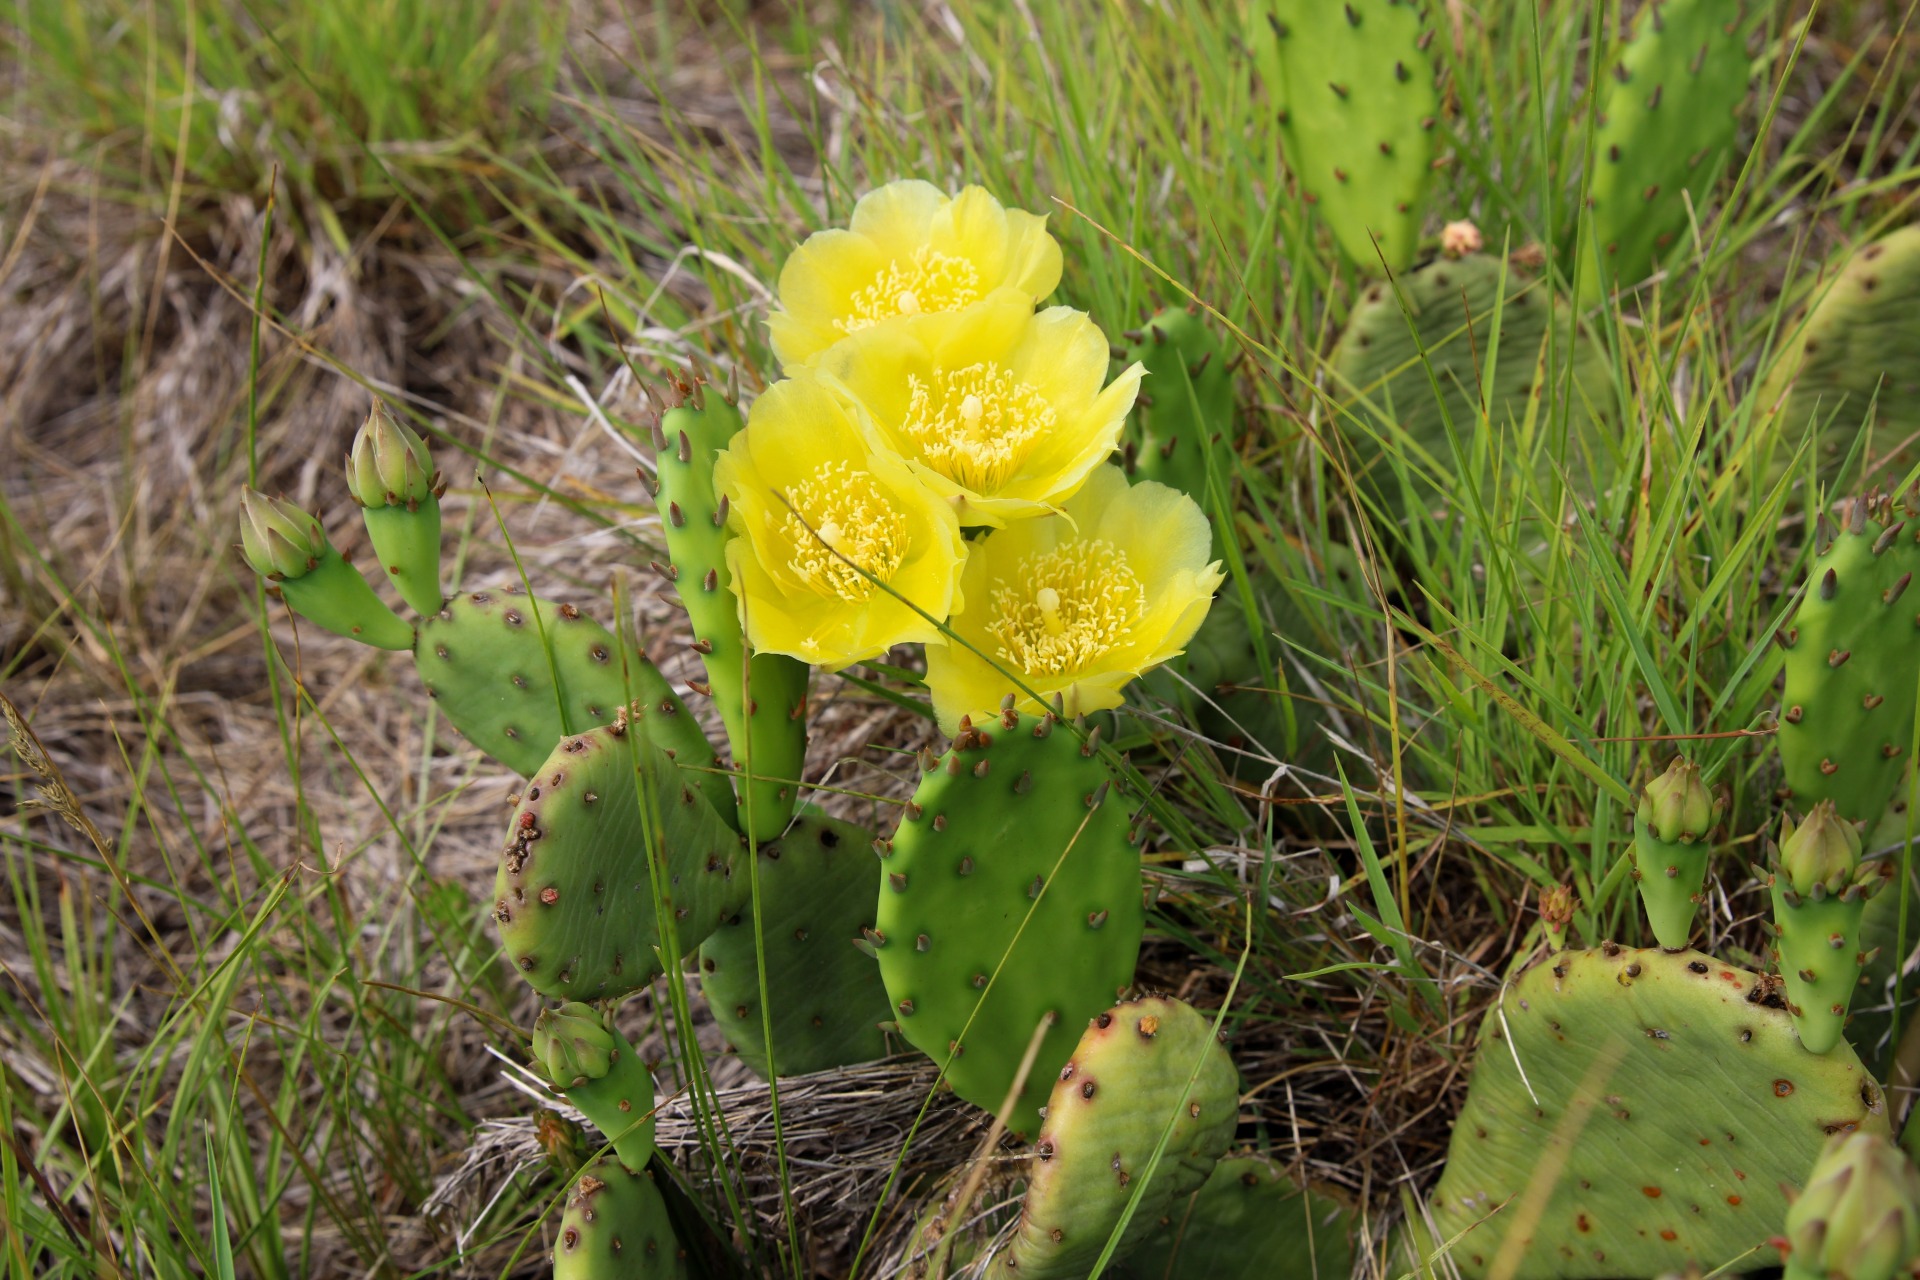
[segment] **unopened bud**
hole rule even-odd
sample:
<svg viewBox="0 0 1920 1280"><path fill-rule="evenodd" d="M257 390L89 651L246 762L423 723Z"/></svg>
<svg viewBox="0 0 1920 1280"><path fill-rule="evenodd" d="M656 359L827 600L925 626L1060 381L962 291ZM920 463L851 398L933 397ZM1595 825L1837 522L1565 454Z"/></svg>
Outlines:
<svg viewBox="0 0 1920 1280"><path fill-rule="evenodd" d="M1795 1273L1859 1280L1888 1280L1909 1274L1920 1253L1920 1174L1893 1140L1882 1135L1856 1131L1833 1136L1816 1161L1805 1188L1789 1208L1785 1224L1786 1252Z"/></svg>
<svg viewBox="0 0 1920 1280"><path fill-rule="evenodd" d="M318 519L286 500L270 498L250 488L243 488L241 530L243 555L255 570L273 581L296 580L315 568L328 549L329 544Z"/></svg>
<svg viewBox="0 0 1920 1280"><path fill-rule="evenodd" d="M348 486L355 499L364 507L413 506L434 497L437 480L427 445L416 432L394 417L382 402L376 400L367 420L355 437L347 467Z"/></svg>
<svg viewBox="0 0 1920 1280"><path fill-rule="evenodd" d="M554 1086L563 1089L605 1077L611 1069L619 1044L600 1013L591 1006L580 1002L569 1002L556 1009L545 1009L536 1020L532 1040L533 1056Z"/></svg>
<svg viewBox="0 0 1920 1280"><path fill-rule="evenodd" d="M1838 816L1831 800L1818 802L1798 826L1784 819L1778 857L1779 870L1795 893L1806 897L1818 884L1831 893L1841 892L1855 879L1862 857L1862 840L1855 827Z"/></svg>
<svg viewBox="0 0 1920 1280"><path fill-rule="evenodd" d="M1719 816L1719 807L1701 779L1697 766L1684 757L1676 757L1663 775L1647 783L1637 810L1637 821L1664 842L1693 842L1706 836Z"/></svg>

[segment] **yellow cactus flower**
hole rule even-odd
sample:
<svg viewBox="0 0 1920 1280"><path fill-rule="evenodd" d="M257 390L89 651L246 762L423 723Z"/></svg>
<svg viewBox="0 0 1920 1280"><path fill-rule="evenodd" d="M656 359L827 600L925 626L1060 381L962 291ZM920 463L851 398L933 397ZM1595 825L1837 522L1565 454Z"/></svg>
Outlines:
<svg viewBox="0 0 1920 1280"><path fill-rule="evenodd" d="M965 549L953 508L917 481L901 460L870 449L846 407L810 375L776 383L753 404L746 426L716 461L715 486L731 505L727 562L749 642L755 651L787 654L830 670L879 655L897 643L940 640L939 630L906 602L941 620L959 603L957 583Z"/></svg>
<svg viewBox="0 0 1920 1280"><path fill-rule="evenodd" d="M973 544L960 582L964 602L948 621L956 639L928 650L927 680L942 729L954 733L962 714L980 718L997 711L1009 693L1021 709L1034 713L1058 694L1069 716L1116 707L1131 679L1179 654L1201 623L1223 578L1218 561L1210 561L1211 535L1204 513L1185 493L1153 482L1130 486L1117 468L1100 466L1060 514L1014 523Z"/></svg>
<svg viewBox="0 0 1920 1280"><path fill-rule="evenodd" d="M1018 296L1028 310L1057 286L1061 273L1061 250L1045 229L1046 217L1004 208L985 189L972 185L953 198L926 181L898 181L870 191L856 203L848 228L815 232L789 256L779 279L779 308L768 319L774 352L788 372L808 364L848 336L877 327L936 328L954 314L992 296Z"/></svg>
<svg viewBox="0 0 1920 1280"><path fill-rule="evenodd" d="M1059 306L1034 315L1023 298L990 299L937 330L888 327L862 331L832 350L816 365L825 379L854 402L877 447L902 456L927 485L954 505L963 526L1003 526L1011 520L1044 515L1066 501L1117 448L1122 427L1137 394L1144 367L1136 363L1103 389L1110 351L1106 337L1085 313Z"/></svg>

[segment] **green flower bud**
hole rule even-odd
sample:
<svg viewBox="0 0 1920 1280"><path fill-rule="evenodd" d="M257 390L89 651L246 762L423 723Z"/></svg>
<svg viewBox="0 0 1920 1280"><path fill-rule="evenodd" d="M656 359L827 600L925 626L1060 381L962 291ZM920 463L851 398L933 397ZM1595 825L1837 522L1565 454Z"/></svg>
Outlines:
<svg viewBox="0 0 1920 1280"><path fill-rule="evenodd" d="M1637 812L1637 821L1664 842L1691 842L1704 838L1719 817L1720 807L1702 782L1697 766L1684 757L1676 757L1665 773L1646 785Z"/></svg>
<svg viewBox="0 0 1920 1280"><path fill-rule="evenodd" d="M1797 827L1785 819L1778 855L1779 871L1795 894L1807 896L1819 885L1829 894L1841 892L1855 879L1862 856L1862 839L1854 826L1838 817L1832 800L1819 801Z"/></svg>
<svg viewBox="0 0 1920 1280"><path fill-rule="evenodd" d="M381 401L376 400L368 419L356 436L346 466L349 490L362 507L379 508L404 505L410 509L437 496L439 475L434 471L428 447L418 434L394 417Z"/></svg>
<svg viewBox="0 0 1920 1280"><path fill-rule="evenodd" d="M250 488L243 488L241 529L243 554L252 568L273 582L297 580L318 566L330 546L318 519L286 500L269 498Z"/></svg>
<svg viewBox="0 0 1920 1280"><path fill-rule="evenodd" d="M605 1077L611 1069L620 1044L600 1013L591 1006L580 1002L569 1002L556 1009L545 1009L536 1020L532 1041L533 1056L544 1069L550 1082L562 1090Z"/></svg>
<svg viewBox="0 0 1920 1280"><path fill-rule="evenodd" d="M1792 1273L1836 1277L1840 1280L1890 1280L1909 1273L1913 1263L1920 1258L1920 1175L1899 1147L1887 1136L1854 1131L1832 1137L1815 1163L1805 1189L1789 1208L1785 1225L1785 1253Z"/></svg>

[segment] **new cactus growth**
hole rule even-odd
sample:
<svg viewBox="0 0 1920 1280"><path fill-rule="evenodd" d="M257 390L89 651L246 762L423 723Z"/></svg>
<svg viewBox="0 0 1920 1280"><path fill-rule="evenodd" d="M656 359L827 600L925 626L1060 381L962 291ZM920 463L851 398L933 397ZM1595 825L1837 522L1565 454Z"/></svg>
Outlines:
<svg viewBox="0 0 1920 1280"><path fill-rule="evenodd" d="M1585 442L1612 395L1607 361L1563 300L1549 295L1543 282L1528 282L1498 256L1470 255L1457 261L1442 259L1397 279L1367 286L1330 358L1334 392L1343 400L1338 422L1351 443L1362 480L1397 510L1403 500L1387 458L1403 454L1414 476L1452 476L1458 472L1448 435L1449 421L1469 466L1564 468L1577 481L1586 474ZM1564 398L1568 435L1562 450L1552 389L1571 364L1571 380ZM1483 402L1490 431L1483 440L1479 427ZM1428 501L1421 489L1412 494L1416 504Z"/></svg>
<svg viewBox="0 0 1920 1280"><path fill-rule="evenodd" d="M728 501L714 492L714 461L743 424L736 405L696 385L683 403L666 411L655 428L659 509L670 562L665 568L690 616L696 648L707 672L707 686L722 716L736 768L745 770L750 762L753 778L742 780L739 801L740 825L756 840L776 839L794 811L806 748L805 714L809 669L805 663L780 654L749 654L726 560Z"/></svg>
<svg viewBox="0 0 1920 1280"><path fill-rule="evenodd" d="M987 1273L996 1280L1064 1280L1088 1276L1131 1203L1134 1215L1122 1231L1116 1257L1159 1228L1163 1211L1202 1186L1232 1140L1238 1113L1238 1076L1227 1053L1213 1035L1211 1021L1182 1001L1153 997L1125 1002L1091 1020L1067 1064L1058 1071L1028 1173L1028 1188L1015 1236ZM1160 1160L1148 1168L1156 1149Z"/></svg>
<svg viewBox="0 0 1920 1280"><path fill-rule="evenodd" d="M580 1176L568 1198L553 1255L555 1280L684 1280L689 1275L685 1254L675 1235L662 1194L650 1170L629 1170L613 1159L602 1159L589 1166Z"/></svg>
<svg viewBox="0 0 1920 1280"><path fill-rule="evenodd" d="M454 726L485 752L525 777L539 769L562 737L613 722L632 701L631 714L646 723L649 737L685 769L687 777L724 816L732 813L732 793L703 732L653 663L573 606L528 597L514 588L463 593L421 624L414 662L424 685Z"/></svg>
<svg viewBox="0 0 1920 1280"><path fill-rule="evenodd" d="M865 939L877 958L899 1030L909 1042L945 1066L946 1078L959 1096L991 1111L1001 1107L1032 1035L1046 1015L1054 1019L1008 1123L1014 1133L1035 1133L1052 1079L1071 1054L1085 1020L1108 1006L1132 979L1144 924L1140 858L1130 839L1128 810L1096 752L1052 720L1008 713L978 729L965 721L944 757L922 752L924 775L893 837L877 846L882 862L876 928Z"/></svg>
<svg viewBox="0 0 1920 1280"><path fill-rule="evenodd" d="M1722 807L1702 783L1697 766L1683 757L1676 757L1666 772L1646 785L1637 812L1633 851L1635 879L1655 938L1664 949L1677 950L1687 946L1704 886L1709 857L1708 832L1718 820Z"/></svg>
<svg viewBox="0 0 1920 1280"><path fill-rule="evenodd" d="M383 649L402 650L413 646L413 630L377 597L357 568L347 563L329 541L318 519L283 499L271 499L247 487L242 492L242 551L250 566L269 581L297 613L327 630Z"/></svg>
<svg viewBox="0 0 1920 1280"><path fill-rule="evenodd" d="M1784 1237L1778 1242L1785 1267L1783 1280L1889 1280L1920 1275L1920 1177L1904 1152L1889 1138L1872 1132L1837 1133L1820 1153L1803 1189L1786 1213Z"/></svg>
<svg viewBox="0 0 1920 1280"><path fill-rule="evenodd" d="M536 1020L532 1038L532 1056L550 1084L599 1128L622 1164L631 1169L644 1169L655 1152L654 1091L651 1073L608 1016L589 1004L569 1001L555 1009L544 1009Z"/></svg>
<svg viewBox="0 0 1920 1280"><path fill-rule="evenodd" d="M747 899L744 841L726 825L686 773L677 768L646 732L647 721L622 718L611 725L559 741L548 760L534 773L513 812L495 885L493 912L507 955L534 989L558 999L589 1000L621 995L644 986L678 957L696 946ZM670 928L677 945L663 953Z"/></svg>
<svg viewBox="0 0 1920 1280"><path fill-rule="evenodd" d="M1813 1053L1825 1053L1841 1041L1848 1005L1867 957L1860 950L1861 925L1868 895L1883 883L1875 868L1861 866L1862 840L1853 825L1837 817L1831 801L1820 801L1797 827L1784 819L1782 837L1768 881L1777 933L1775 951L1802 1043Z"/></svg>
<svg viewBox="0 0 1920 1280"><path fill-rule="evenodd" d="M1761 392L1761 408L1777 414L1784 448L1796 448L1809 427L1821 427L1815 438L1821 475L1830 477L1855 443L1870 407L1874 418L1867 453L1877 463L1891 450L1904 446L1910 457L1912 436L1920 427L1920 327L1915 324L1916 299L1920 297L1920 226L1908 226L1867 245L1846 260L1838 274L1815 288L1813 306L1777 361Z"/></svg>
<svg viewBox="0 0 1920 1280"><path fill-rule="evenodd" d="M1126 1256L1120 1274L1128 1280L1342 1280L1353 1273L1353 1208L1342 1196L1315 1186L1301 1186L1267 1157L1250 1154L1221 1158L1203 1187L1189 1198L1176 1200L1162 1216L1157 1230Z"/></svg>
<svg viewBox="0 0 1920 1280"><path fill-rule="evenodd" d="M775 842L759 846L757 872L767 992L773 1035L773 1064L782 1076L800 1075L883 1057L887 1048L878 1024L892 1016L876 963L850 943L871 933L875 920L873 836L859 826L805 813ZM750 903L725 919L700 948L701 985L718 1024L745 1064L764 1079L770 1076L753 914Z"/></svg>
<svg viewBox="0 0 1920 1280"><path fill-rule="evenodd" d="M1488 1275L1502 1257L1516 1280L1572 1280L1765 1265L1752 1251L1772 1234L1787 1209L1780 1183L1798 1178L1831 1133L1853 1129L1885 1134L1889 1126L1884 1094L1844 1044L1823 1057L1803 1052L1773 980L1693 953L1608 947L1558 954L1540 962L1508 986L1482 1026L1482 1045L1431 1208L1439 1241L1458 1238L1448 1256L1467 1278Z"/></svg>
<svg viewBox="0 0 1920 1280"><path fill-rule="evenodd" d="M1567 929L1572 920L1577 899L1572 886L1562 883L1552 886L1541 893L1539 911L1550 952L1565 951L1567 944Z"/></svg>
<svg viewBox="0 0 1920 1280"><path fill-rule="evenodd" d="M1587 182L1592 241L1582 245L1575 271L1583 300L1594 298L1616 283L1631 285L1645 278L1687 230L1690 207L1698 212L1734 139L1752 65L1745 46L1751 25L1745 0L1658 0L1643 6L1608 75L1596 76L1601 113L1593 133L1593 169Z"/></svg>
<svg viewBox="0 0 1920 1280"><path fill-rule="evenodd" d="M1194 310L1168 309L1153 316L1138 330L1127 333L1129 344L1117 354L1122 367L1140 362L1147 374L1127 430L1124 452L1129 479L1157 481L1184 491L1207 511L1226 509L1236 426L1235 390L1230 352ZM1215 554L1221 553L1221 522L1215 522Z"/></svg>
<svg viewBox="0 0 1920 1280"><path fill-rule="evenodd" d="M1348 258L1364 270L1401 271L1412 261L1418 241L1435 150L1433 131L1441 104L1428 49L1433 37L1424 5L1413 0L1269 0L1252 6L1254 27L1250 34L1269 93L1277 109L1287 161L1309 203L1314 204Z"/></svg>
<svg viewBox="0 0 1920 1280"><path fill-rule="evenodd" d="M357 434L347 461L348 488L360 508L374 551L392 583L409 606L424 616L438 613L444 601L440 578L441 526L440 496L445 490L424 441L376 399L368 419Z"/></svg>
<svg viewBox="0 0 1920 1280"><path fill-rule="evenodd" d="M1785 647L1785 681L1778 739L1787 795L1801 810L1831 799L1840 816L1853 822L1876 823L1893 797L1907 765L1906 754L1915 724L1916 677L1920 675L1920 595L1908 596L1908 587L1920 562L1920 520L1912 520L1910 505L1875 496L1853 502L1838 533L1813 558L1800 608L1779 640Z"/></svg>

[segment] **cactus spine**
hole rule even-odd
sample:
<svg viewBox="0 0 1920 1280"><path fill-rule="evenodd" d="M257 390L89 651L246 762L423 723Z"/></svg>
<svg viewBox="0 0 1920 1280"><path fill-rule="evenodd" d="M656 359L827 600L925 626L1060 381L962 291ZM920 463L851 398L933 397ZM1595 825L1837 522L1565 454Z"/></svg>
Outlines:
<svg viewBox="0 0 1920 1280"><path fill-rule="evenodd" d="M439 500L445 489L438 471L434 470L426 443L376 399L368 419L357 434L347 461L348 487L359 506L376 556L401 597L420 615L439 613L444 601L440 578L441 516Z"/></svg>
<svg viewBox="0 0 1920 1280"><path fill-rule="evenodd" d="M1662 947L1675 951L1686 947L1704 888L1710 850L1707 837L1723 808L1701 782L1698 767L1683 757L1676 757L1666 772L1646 785L1637 813L1633 851L1634 875L1654 936Z"/></svg>
<svg viewBox="0 0 1920 1280"><path fill-rule="evenodd" d="M1808 586L1790 628L1781 634L1786 675L1778 742L1788 795L1802 810L1829 799L1842 817L1856 823L1876 823L1893 797L1907 764L1906 755L1915 725L1916 676L1920 676L1920 597L1907 594L1920 560L1920 522L1911 518L1911 506L1876 495L1852 503L1839 530L1811 561Z"/></svg>
<svg viewBox="0 0 1920 1280"><path fill-rule="evenodd" d="M664 1198L649 1169L629 1170L613 1159L601 1159L583 1171L567 1200L553 1257L555 1280L687 1280L687 1261L672 1228Z"/></svg>
<svg viewBox="0 0 1920 1280"><path fill-rule="evenodd" d="M1132 980L1144 924L1140 860L1130 836L1126 804L1112 792L1110 773L1094 752L1048 717L1029 717L1010 711L978 730L964 719L949 751L937 759L923 751L924 775L893 837L877 846L883 863L876 926L869 936L902 1036L940 1063L957 1095L986 1109L1000 1109L1031 1037L1045 1015L1054 1018L1008 1126L1015 1133L1034 1134L1052 1077L1069 1058L1086 1019L1108 1006Z"/></svg>
<svg viewBox="0 0 1920 1280"><path fill-rule="evenodd" d="M1826 1053L1840 1042L1848 1005L1866 959L1860 949L1861 925L1868 895L1882 883L1874 869L1861 866L1861 838L1853 825L1837 817L1832 801L1820 801L1797 827L1783 819L1783 833L1771 872L1767 876L1777 934L1775 951L1802 1043L1813 1053Z"/></svg>
<svg viewBox="0 0 1920 1280"><path fill-rule="evenodd" d="M1786 1216L1784 1238L1779 1242L1785 1268L1783 1280L1888 1280L1920 1274L1920 1176L1902 1150L1888 1137L1872 1133L1843 1131L1830 1138L1813 1167L1804 1190L1794 1200Z"/></svg>
<svg viewBox="0 0 1920 1280"><path fill-rule="evenodd" d="M249 488L242 490L242 551L250 566L268 580L295 611L326 630L382 649L401 650L413 647L414 630L380 600L358 570L344 560L325 535L318 519L283 499L271 499Z"/></svg>
<svg viewBox="0 0 1920 1280"><path fill-rule="evenodd" d="M666 411L655 428L658 492L663 531L671 563L666 570L688 612L711 692L726 728L736 769L751 767L752 776L740 779L739 822L754 840L773 840L783 831L795 808L806 747L805 716L809 666L795 659L778 654L749 654L725 556L728 501L714 489L714 460L743 425L736 405L695 385L683 403Z"/></svg>
<svg viewBox="0 0 1920 1280"><path fill-rule="evenodd" d="M572 1002L544 1011L537 1017L532 1038L532 1055L550 1083L603 1132L623 1166L633 1170L644 1169L654 1154L654 1092L651 1074L610 1018L586 1003Z"/></svg>

